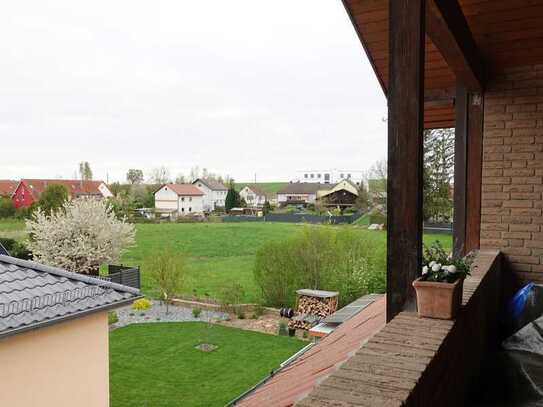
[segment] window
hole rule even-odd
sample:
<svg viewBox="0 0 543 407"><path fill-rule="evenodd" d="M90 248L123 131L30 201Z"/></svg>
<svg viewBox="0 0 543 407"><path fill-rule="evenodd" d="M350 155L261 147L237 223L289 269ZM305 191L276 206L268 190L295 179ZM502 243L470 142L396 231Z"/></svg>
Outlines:
<svg viewBox="0 0 543 407"><path fill-rule="evenodd" d="M191 212L192 210L191 206L190 208L189 206L188 212Z"/></svg>
<svg viewBox="0 0 543 407"><path fill-rule="evenodd" d="M183 212L186 210L183 208L180 210Z"/></svg>
<svg viewBox="0 0 543 407"><path fill-rule="evenodd" d="M192 202L192 197L189 197L189 201Z"/></svg>
<svg viewBox="0 0 543 407"><path fill-rule="evenodd" d="M342 178L344 178L344 174L342 173L340 174L340 178L344 179Z"/></svg>
<svg viewBox="0 0 543 407"><path fill-rule="evenodd" d="M310 176L313 180L314 176L314 175L313 172Z"/></svg>
<svg viewBox="0 0 543 407"><path fill-rule="evenodd" d="M201 185L199 182L198 187L202 187L202 183Z"/></svg>
<svg viewBox="0 0 543 407"><path fill-rule="evenodd" d="M350 179L351 178L351 174L347 174L347 178Z"/></svg>
<svg viewBox="0 0 543 407"><path fill-rule="evenodd" d="M183 203L185 201L185 197L182 197L181 200Z"/></svg>
<svg viewBox="0 0 543 407"><path fill-rule="evenodd" d="M318 176L319 180L321 178L321 174L319 172Z"/></svg>
<svg viewBox="0 0 543 407"><path fill-rule="evenodd" d="M308 178L308 174L304 174L304 178L308 179L306 178Z"/></svg>

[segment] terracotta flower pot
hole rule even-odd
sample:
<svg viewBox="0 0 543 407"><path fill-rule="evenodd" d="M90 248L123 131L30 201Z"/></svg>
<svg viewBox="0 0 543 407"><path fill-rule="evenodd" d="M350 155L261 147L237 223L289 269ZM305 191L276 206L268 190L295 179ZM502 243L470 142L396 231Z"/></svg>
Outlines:
<svg viewBox="0 0 543 407"><path fill-rule="evenodd" d="M463 279L459 279L453 283L423 281L419 278L412 283L417 295L417 301L418 313L420 317L434 318L439 319L454 319L462 303Z"/></svg>

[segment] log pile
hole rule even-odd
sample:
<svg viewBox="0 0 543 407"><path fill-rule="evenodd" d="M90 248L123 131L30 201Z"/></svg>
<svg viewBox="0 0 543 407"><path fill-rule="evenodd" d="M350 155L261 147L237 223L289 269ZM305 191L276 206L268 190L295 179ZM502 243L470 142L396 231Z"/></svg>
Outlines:
<svg viewBox="0 0 543 407"><path fill-rule="evenodd" d="M314 290L298 290L297 315L289 321L288 326L291 329L298 329L309 330L323 319L335 312L337 310L338 302L338 293L334 292L329 292Z"/></svg>

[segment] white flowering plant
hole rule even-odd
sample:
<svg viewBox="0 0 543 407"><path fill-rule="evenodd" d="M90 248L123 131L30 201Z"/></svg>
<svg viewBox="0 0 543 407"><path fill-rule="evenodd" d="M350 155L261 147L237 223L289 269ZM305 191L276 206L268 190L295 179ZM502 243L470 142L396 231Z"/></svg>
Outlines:
<svg viewBox="0 0 543 407"><path fill-rule="evenodd" d="M446 252L439 241L436 241L429 246L424 245L422 275L421 280L425 281L453 283L458 280L464 278L470 274L471 265L473 261L473 252L462 258L454 258L451 254Z"/></svg>

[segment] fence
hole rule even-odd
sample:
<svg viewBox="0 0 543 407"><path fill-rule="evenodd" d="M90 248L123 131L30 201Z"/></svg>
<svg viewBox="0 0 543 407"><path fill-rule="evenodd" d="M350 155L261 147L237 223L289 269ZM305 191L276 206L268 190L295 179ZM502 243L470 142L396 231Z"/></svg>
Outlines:
<svg viewBox="0 0 543 407"><path fill-rule="evenodd" d="M297 223L308 223L317 224L321 223L340 224L347 224L352 223L360 217L360 214L331 216L308 214L268 214L262 217L252 216L223 216L223 222L274 222Z"/></svg>
<svg viewBox="0 0 543 407"><path fill-rule="evenodd" d="M122 265L108 265L108 275L104 277L109 281L139 289L141 284L140 277L140 268L127 267Z"/></svg>

